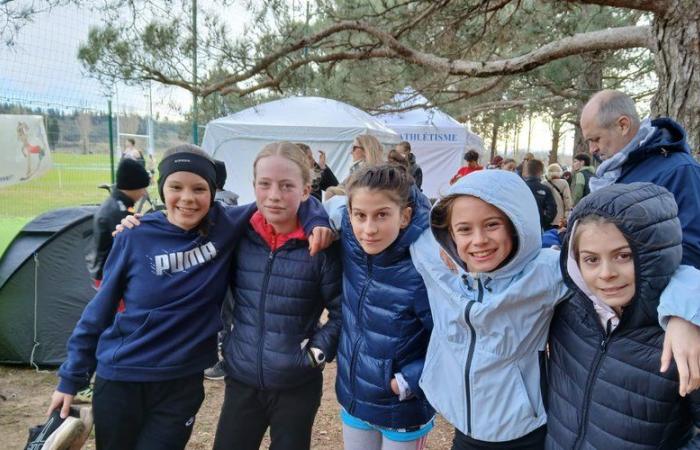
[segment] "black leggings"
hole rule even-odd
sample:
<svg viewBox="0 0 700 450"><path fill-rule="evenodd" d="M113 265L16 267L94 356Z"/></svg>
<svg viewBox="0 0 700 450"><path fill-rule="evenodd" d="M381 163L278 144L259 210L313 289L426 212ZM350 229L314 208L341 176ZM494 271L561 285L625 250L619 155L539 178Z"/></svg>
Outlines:
<svg viewBox="0 0 700 450"><path fill-rule="evenodd" d="M204 399L203 374L198 374L173 380L153 382L124 382L107 380L96 376L93 400L93 410L97 450L173 450L184 449L191 435L196 415Z"/></svg>
<svg viewBox="0 0 700 450"><path fill-rule="evenodd" d="M467 436L456 429L452 447L452 450L486 450L501 449L524 450L540 450L544 449L544 445L546 434L546 426L542 426L528 434L514 440L503 442L492 442L480 441Z"/></svg>

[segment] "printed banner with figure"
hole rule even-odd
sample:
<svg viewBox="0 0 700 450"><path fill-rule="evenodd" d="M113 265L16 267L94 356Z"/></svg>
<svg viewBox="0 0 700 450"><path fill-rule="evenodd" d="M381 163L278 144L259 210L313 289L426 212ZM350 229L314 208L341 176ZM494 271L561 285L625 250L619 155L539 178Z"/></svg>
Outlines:
<svg viewBox="0 0 700 450"><path fill-rule="evenodd" d="M51 156L47 140L43 117L36 115L0 115L0 187L27 181L42 176L52 167Z"/></svg>

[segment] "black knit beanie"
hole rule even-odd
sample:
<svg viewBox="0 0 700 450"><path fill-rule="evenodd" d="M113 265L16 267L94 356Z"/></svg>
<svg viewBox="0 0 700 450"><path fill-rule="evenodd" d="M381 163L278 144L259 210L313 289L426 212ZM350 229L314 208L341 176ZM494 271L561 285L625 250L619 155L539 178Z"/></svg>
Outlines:
<svg viewBox="0 0 700 450"><path fill-rule="evenodd" d="M149 187L150 182L150 177L144 166L138 161L128 158L123 158L119 164L116 174L116 188L122 190L135 190Z"/></svg>
<svg viewBox="0 0 700 450"><path fill-rule="evenodd" d="M161 161L158 167L159 174L158 187L160 198L165 203L163 189L165 181L170 174L177 172L190 172L200 176L208 183L211 196L211 204L213 204L216 191L216 170L213 161L207 157L188 152L177 152L168 156Z"/></svg>
<svg viewBox="0 0 700 450"><path fill-rule="evenodd" d="M226 166L224 162L219 160L214 160L216 171L216 184L218 189L223 190L227 179L227 173Z"/></svg>

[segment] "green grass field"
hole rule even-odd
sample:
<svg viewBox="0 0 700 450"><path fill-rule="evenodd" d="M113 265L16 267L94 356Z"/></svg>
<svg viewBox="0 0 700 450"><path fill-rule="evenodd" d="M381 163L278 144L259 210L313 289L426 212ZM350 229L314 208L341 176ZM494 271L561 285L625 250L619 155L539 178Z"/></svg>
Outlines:
<svg viewBox="0 0 700 450"><path fill-rule="evenodd" d="M44 212L63 207L100 204L107 197L107 192L96 187L101 184L109 184L111 180L109 154L92 154L84 155L68 153L52 153L53 168L42 177L27 182L0 188L0 256L23 225ZM152 186L151 194L157 196L157 191Z"/></svg>
<svg viewBox="0 0 700 450"><path fill-rule="evenodd" d="M11 218L0 217L0 255L1 255L17 233L25 224L31 220L31 218L24 218L18 217L14 218L10 217Z"/></svg>

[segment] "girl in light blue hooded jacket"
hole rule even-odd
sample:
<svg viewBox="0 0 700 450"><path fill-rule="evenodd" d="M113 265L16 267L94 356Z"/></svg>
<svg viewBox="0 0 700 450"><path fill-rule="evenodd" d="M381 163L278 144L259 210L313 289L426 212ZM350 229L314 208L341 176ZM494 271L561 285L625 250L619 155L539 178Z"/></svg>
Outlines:
<svg viewBox="0 0 700 450"><path fill-rule="evenodd" d="M452 186L447 195L436 204L431 213L432 232L425 232L411 248L413 262L423 277L427 288L434 324L420 385L432 406L456 428L453 450L490 448L538 449L543 447L547 418L542 397L546 342L554 308L567 291L559 268L557 251L541 248L541 233L536 203L525 183L514 173L496 170L473 173ZM662 295L658 312L661 325L668 323L667 340L689 347L688 338L693 342L692 357L681 361L681 355L675 354L679 370L693 373L691 388L697 381L697 347L700 343L697 327L670 317L677 316L700 323L697 296L700 291L698 271L682 265ZM439 256L440 247L456 266L457 276L444 265Z"/></svg>

